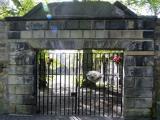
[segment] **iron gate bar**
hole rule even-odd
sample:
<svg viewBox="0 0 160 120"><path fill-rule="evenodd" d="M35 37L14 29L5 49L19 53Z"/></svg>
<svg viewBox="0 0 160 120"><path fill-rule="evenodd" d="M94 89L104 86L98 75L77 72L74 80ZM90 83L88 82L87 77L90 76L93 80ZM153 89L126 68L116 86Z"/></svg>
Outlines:
<svg viewBox="0 0 160 120"><path fill-rule="evenodd" d="M51 115L53 113L52 109L53 105L53 64L54 60L53 62L54 56L54 54L52 54L51 67L52 76L51 74L52 80L52 84L51 91L52 89L51 94ZM49 73L50 73L50 72L49 71Z"/></svg>
<svg viewBox="0 0 160 120"><path fill-rule="evenodd" d="M119 117L122 113L122 106L123 100L122 102L123 83L121 83L123 75L122 69L123 59L121 64L116 64L112 59L113 56L119 56L123 58L123 53L109 53L105 52L99 53L88 53L90 52L84 53L79 52L73 53L50 53L51 59L49 57L47 61L45 51L36 56L36 66L37 72L36 70L37 76L34 77L40 82L37 81L37 100L36 100L38 111L44 114L65 115L84 115L84 113L87 115L94 115L105 116L107 115L113 117ZM103 79L101 79L97 85L95 84L96 87L88 86L86 82L84 85L83 81L87 79L84 75L82 70L85 65L86 69L85 72L95 70L93 71L98 71L103 75ZM85 64L83 61L83 57L85 57ZM92 55L92 60L90 59ZM43 85L47 87L42 87ZM60 65L58 62L59 59ZM72 63L71 61L72 58Z"/></svg>
<svg viewBox="0 0 160 120"><path fill-rule="evenodd" d="M109 104L109 99L110 101L109 96L109 89L110 85L109 84L110 82L109 75L107 75L108 81L108 117L110 112L109 109L110 105ZM110 64L109 63L110 61L108 59L107 63L109 64L107 69L110 75ZM110 59L110 54L108 55L109 57ZM107 72L107 74L108 74L108 73Z"/></svg>
<svg viewBox="0 0 160 120"><path fill-rule="evenodd" d="M96 86L95 88L95 92L94 96L95 94L94 99L94 114L95 116L96 108ZM97 62L95 58L95 69L96 71L96 67L97 63L96 65ZM97 54L94 54L95 56L96 59Z"/></svg>
<svg viewBox="0 0 160 120"><path fill-rule="evenodd" d="M58 56L56 52L56 99L55 97L56 101L56 104L55 109L56 107L55 114L56 116L57 114L57 72L58 74L57 69L57 62Z"/></svg>

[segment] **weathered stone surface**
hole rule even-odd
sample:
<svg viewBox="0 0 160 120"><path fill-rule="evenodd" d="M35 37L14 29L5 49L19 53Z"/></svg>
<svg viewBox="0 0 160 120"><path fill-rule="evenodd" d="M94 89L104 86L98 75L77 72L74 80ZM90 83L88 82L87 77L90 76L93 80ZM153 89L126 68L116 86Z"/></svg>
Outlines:
<svg viewBox="0 0 160 120"><path fill-rule="evenodd" d="M135 25L135 22L132 20L127 20L127 29L134 29Z"/></svg>
<svg viewBox="0 0 160 120"><path fill-rule="evenodd" d="M151 108L152 106L152 98L141 98L139 99L135 99L135 106L133 107L138 108Z"/></svg>
<svg viewBox="0 0 160 120"><path fill-rule="evenodd" d="M140 97L144 98L147 97L152 98L152 88L136 88L138 89L134 88L128 88L124 90L125 92L125 96L128 97L139 97L142 98Z"/></svg>
<svg viewBox="0 0 160 120"><path fill-rule="evenodd" d="M8 93L11 94L15 94L16 92L16 85L8 85Z"/></svg>
<svg viewBox="0 0 160 120"><path fill-rule="evenodd" d="M126 38L124 39L128 38L129 40L129 38L136 39L142 39L143 37L143 31L139 30L110 30L109 33L109 38Z"/></svg>
<svg viewBox="0 0 160 120"><path fill-rule="evenodd" d="M83 35L81 30L71 30L70 33L70 38L84 38L82 37Z"/></svg>
<svg viewBox="0 0 160 120"><path fill-rule="evenodd" d="M32 38L32 31L21 31L21 39L24 38Z"/></svg>
<svg viewBox="0 0 160 120"><path fill-rule="evenodd" d="M53 21L50 21L49 24L49 29L51 30L55 29L53 30L57 29L55 30L61 30L65 29L65 22L66 21L62 20L55 21L57 20Z"/></svg>
<svg viewBox="0 0 160 120"><path fill-rule="evenodd" d="M0 56L4 56L2 57L0 57L0 62L4 62L8 61L8 57L9 57L7 53L1 53L0 51Z"/></svg>
<svg viewBox="0 0 160 120"><path fill-rule="evenodd" d="M47 29L45 32L45 38L57 38L58 37L57 34L58 36L58 31L56 29L55 31L51 30L48 31Z"/></svg>
<svg viewBox="0 0 160 120"><path fill-rule="evenodd" d="M31 29L36 30L44 30L48 28L48 22L46 21L32 21L31 28Z"/></svg>
<svg viewBox="0 0 160 120"><path fill-rule="evenodd" d="M94 29L101 29L105 30L105 21L103 20L98 20L94 22L96 23L95 24Z"/></svg>
<svg viewBox="0 0 160 120"><path fill-rule="evenodd" d="M62 30L64 31L60 30L58 32L58 38L69 38L70 36L70 31L68 30Z"/></svg>
<svg viewBox="0 0 160 120"><path fill-rule="evenodd" d="M126 56L125 59L125 63L126 65L137 66L151 66L149 65L153 66L154 64L154 57L152 56Z"/></svg>
<svg viewBox="0 0 160 120"><path fill-rule="evenodd" d="M127 76L140 77L144 77L147 76L145 77L149 76L147 77L153 76L153 67L151 66L141 67L129 66L124 68L126 69L125 72L126 77Z"/></svg>
<svg viewBox="0 0 160 120"><path fill-rule="evenodd" d="M26 42L13 42L9 44L9 48L10 52L14 52L27 50L30 49L30 45Z"/></svg>
<svg viewBox="0 0 160 120"><path fill-rule="evenodd" d="M93 25L91 21L87 20L81 20L80 23L80 29L91 29Z"/></svg>
<svg viewBox="0 0 160 120"><path fill-rule="evenodd" d="M30 105L16 105L16 113L19 114L31 114L35 113L35 109L34 106Z"/></svg>
<svg viewBox="0 0 160 120"><path fill-rule="evenodd" d="M0 21L0 32L5 32L6 28L6 22L4 22Z"/></svg>
<svg viewBox="0 0 160 120"><path fill-rule="evenodd" d="M6 101L4 99L0 99L0 114L2 114L7 113L8 109L8 107L6 106L8 106Z"/></svg>
<svg viewBox="0 0 160 120"><path fill-rule="evenodd" d="M29 53L25 52L20 54L16 54L16 56L10 56L10 62L8 63L12 64L23 65L33 65L34 63L34 57L35 59L34 55L35 55L33 52L29 51L27 52Z"/></svg>
<svg viewBox="0 0 160 120"><path fill-rule="evenodd" d="M25 23L26 25L25 21L10 21L9 24L9 30L12 31L16 31L25 30Z"/></svg>
<svg viewBox="0 0 160 120"><path fill-rule="evenodd" d="M125 20L112 20L114 21L110 21L110 29L115 29L116 30L121 29L121 30L126 28L126 25Z"/></svg>
<svg viewBox="0 0 160 120"><path fill-rule="evenodd" d="M33 89L32 85L16 85L16 94L33 94Z"/></svg>
<svg viewBox="0 0 160 120"><path fill-rule="evenodd" d="M30 75L9 75L8 78L8 84L18 84L16 85L21 84L33 84L34 78L34 76Z"/></svg>
<svg viewBox="0 0 160 120"><path fill-rule="evenodd" d="M75 29L77 29L75 30L79 29L79 21L77 20L67 20L69 21L65 21L65 29L70 29L68 30L72 29L70 30Z"/></svg>
<svg viewBox="0 0 160 120"><path fill-rule="evenodd" d="M144 31L143 34L143 38L154 38L154 31Z"/></svg>
<svg viewBox="0 0 160 120"><path fill-rule="evenodd" d="M143 31L139 30L123 30L122 33L122 38L130 38L137 39L135 38L139 39L142 39L143 37Z"/></svg>
<svg viewBox="0 0 160 120"><path fill-rule="evenodd" d="M16 104L14 103L10 103L9 105L9 109L8 109L10 114L15 114L16 112Z"/></svg>
<svg viewBox="0 0 160 120"><path fill-rule="evenodd" d="M138 88L143 88L147 87L150 88L148 87L152 88L153 86L153 77L138 77L136 78L135 79L135 87Z"/></svg>
<svg viewBox="0 0 160 120"><path fill-rule="evenodd" d="M8 73L11 74L22 74L29 75L33 74L33 66L31 65L22 65L18 66L14 65L10 65L9 68L9 69Z"/></svg>
<svg viewBox="0 0 160 120"><path fill-rule="evenodd" d="M128 88L129 87L133 88L135 85L135 78L133 77L124 77L124 88Z"/></svg>
<svg viewBox="0 0 160 120"><path fill-rule="evenodd" d="M44 38L44 30L35 30L37 31L33 31L33 38Z"/></svg>
<svg viewBox="0 0 160 120"><path fill-rule="evenodd" d="M96 33L95 37L96 35L96 38L108 38L108 31L104 30L97 30L95 31Z"/></svg>
<svg viewBox="0 0 160 120"><path fill-rule="evenodd" d="M7 33L3 32L0 33L0 38L2 39L6 39L7 37Z"/></svg>
<svg viewBox="0 0 160 120"><path fill-rule="evenodd" d="M95 34L96 36L95 32L97 31L93 30L88 31L90 30L84 30L83 33L83 37L86 38L95 38Z"/></svg>
<svg viewBox="0 0 160 120"><path fill-rule="evenodd" d="M125 111L125 116L128 117L132 117L137 118L138 117L142 117L142 120L143 120L143 118L149 117L150 119L151 115L150 117L151 113L150 109L128 109L126 110ZM128 120L128 119L127 118L127 120Z"/></svg>
<svg viewBox="0 0 160 120"><path fill-rule="evenodd" d="M20 39L20 32L18 31L12 31L8 32L8 39Z"/></svg>
<svg viewBox="0 0 160 120"><path fill-rule="evenodd" d="M134 98L125 98L124 101L126 104L124 104L124 108L127 109L134 108L135 106L135 102Z"/></svg>

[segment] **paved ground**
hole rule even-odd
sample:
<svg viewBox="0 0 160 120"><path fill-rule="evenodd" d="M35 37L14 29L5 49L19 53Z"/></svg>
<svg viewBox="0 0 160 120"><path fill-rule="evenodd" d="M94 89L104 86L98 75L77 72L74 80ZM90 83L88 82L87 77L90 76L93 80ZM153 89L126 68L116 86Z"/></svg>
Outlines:
<svg viewBox="0 0 160 120"><path fill-rule="evenodd" d="M99 117L91 116L93 117L78 116L67 116L69 117L65 116L61 116L57 117L53 116L36 115L27 116L19 115L0 115L0 120L124 120L119 118L110 119L112 118L103 117Z"/></svg>

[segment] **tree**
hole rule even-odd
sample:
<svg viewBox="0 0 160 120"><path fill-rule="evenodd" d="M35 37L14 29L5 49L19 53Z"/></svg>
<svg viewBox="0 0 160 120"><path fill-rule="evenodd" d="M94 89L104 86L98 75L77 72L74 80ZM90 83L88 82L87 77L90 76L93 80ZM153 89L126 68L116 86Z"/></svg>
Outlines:
<svg viewBox="0 0 160 120"><path fill-rule="evenodd" d="M34 0L12 0L14 7L12 7L8 5L9 1L10 0L4 0L0 2L0 19L2 19L8 16L22 16L32 9L36 4Z"/></svg>
<svg viewBox="0 0 160 120"><path fill-rule="evenodd" d="M160 14L160 0L130 0L129 2L128 0L128 5L132 5L130 6L135 5L141 8L137 8L140 9L143 7L145 7L149 8L149 9L155 16L159 16L157 15Z"/></svg>

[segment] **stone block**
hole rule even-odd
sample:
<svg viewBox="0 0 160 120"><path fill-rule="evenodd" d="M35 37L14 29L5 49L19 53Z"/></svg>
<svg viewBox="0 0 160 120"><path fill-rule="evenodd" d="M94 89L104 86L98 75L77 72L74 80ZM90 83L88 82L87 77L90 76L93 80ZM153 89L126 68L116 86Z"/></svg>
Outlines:
<svg viewBox="0 0 160 120"><path fill-rule="evenodd" d="M23 84L21 85L26 84L33 84L34 80L34 76L30 75L9 75L8 78L8 84L18 84L16 85Z"/></svg>
<svg viewBox="0 0 160 120"><path fill-rule="evenodd" d="M143 38L150 38L154 39L154 31L152 30L150 31L144 31L143 34Z"/></svg>
<svg viewBox="0 0 160 120"><path fill-rule="evenodd" d="M120 30L109 30L109 32L108 37L111 38L122 38L122 31Z"/></svg>
<svg viewBox="0 0 160 120"><path fill-rule="evenodd" d="M4 92L5 92L6 88L6 86L4 82L2 81L0 81L0 97L2 97Z"/></svg>
<svg viewBox="0 0 160 120"><path fill-rule="evenodd" d="M21 31L21 39L26 38L32 38L32 31Z"/></svg>
<svg viewBox="0 0 160 120"><path fill-rule="evenodd" d="M6 106L8 106L6 101L4 99L0 99L0 114L6 114L8 109L8 107Z"/></svg>
<svg viewBox="0 0 160 120"><path fill-rule="evenodd" d="M16 31L25 30L26 28L25 29L26 24L25 21L9 21L9 30L12 31Z"/></svg>
<svg viewBox="0 0 160 120"><path fill-rule="evenodd" d="M152 77L153 75L153 67L152 66L140 67L131 66L127 66L126 68L125 66L125 74L126 76L130 76L133 77L131 76L136 77Z"/></svg>
<svg viewBox="0 0 160 120"><path fill-rule="evenodd" d="M0 57L0 62L4 62L8 61L9 56L8 55L7 53L1 53L0 51L0 56L4 56L2 57Z"/></svg>
<svg viewBox="0 0 160 120"><path fill-rule="evenodd" d="M96 29L101 29L105 30L105 21L103 20L98 20L93 22L95 22L95 23L94 29L98 30Z"/></svg>
<svg viewBox="0 0 160 120"><path fill-rule="evenodd" d="M34 30L44 30L48 29L48 22L46 21L32 21L31 25L31 29Z"/></svg>
<svg viewBox="0 0 160 120"><path fill-rule="evenodd" d="M125 96L128 97L133 97L142 98L147 97L145 98L149 97L147 98L152 98L152 88L136 88L138 89L134 88L126 88L124 91Z"/></svg>
<svg viewBox="0 0 160 120"><path fill-rule="evenodd" d="M70 36L70 31L68 30L59 30L58 33L58 38L69 38Z"/></svg>
<svg viewBox="0 0 160 120"><path fill-rule="evenodd" d="M125 20L114 20L110 21L110 29L114 29L115 30L120 29L121 30L126 28L126 25Z"/></svg>
<svg viewBox="0 0 160 120"><path fill-rule="evenodd" d="M84 30L83 33L83 37L86 38L95 38L95 30Z"/></svg>
<svg viewBox="0 0 160 120"><path fill-rule="evenodd" d="M49 24L49 29L52 30L61 30L65 29L65 21L63 20L58 20L56 21L55 19L54 21L50 21Z"/></svg>
<svg viewBox="0 0 160 120"><path fill-rule="evenodd" d="M156 23L154 19L149 20L148 18L148 20L144 20L143 25L144 25L144 29L151 30L152 30L156 27L155 26Z"/></svg>
<svg viewBox="0 0 160 120"><path fill-rule="evenodd" d="M7 33L3 32L1 33L0 34L0 38L3 39L7 39Z"/></svg>
<svg viewBox="0 0 160 120"><path fill-rule="evenodd" d="M6 24L5 22L0 21L0 32L5 32Z"/></svg>
<svg viewBox="0 0 160 120"><path fill-rule="evenodd" d="M154 64L154 57L152 56L125 56L125 64L129 66L131 65L132 66L153 66Z"/></svg>
<svg viewBox="0 0 160 120"><path fill-rule="evenodd" d="M18 101L15 100L17 100L16 97L17 95L10 94L8 97L8 99L10 104L14 104Z"/></svg>
<svg viewBox="0 0 160 120"><path fill-rule="evenodd" d="M153 41L130 41L126 47L125 46L126 50L131 51L153 51L154 49L154 45Z"/></svg>
<svg viewBox="0 0 160 120"><path fill-rule="evenodd" d="M125 102L124 107L126 109L134 108L135 106L135 102L134 98L125 98L124 101Z"/></svg>
<svg viewBox="0 0 160 120"><path fill-rule="evenodd" d="M143 31L141 30L123 30L121 31L122 33L122 38L129 38L138 39L142 39L143 37Z"/></svg>
<svg viewBox="0 0 160 120"><path fill-rule="evenodd" d="M135 106L133 107L138 108L151 108L152 106L152 98L141 98L139 99L135 99Z"/></svg>
<svg viewBox="0 0 160 120"><path fill-rule="evenodd" d="M80 23L80 29L84 29L89 30L92 28L92 22L89 20L81 20Z"/></svg>
<svg viewBox="0 0 160 120"><path fill-rule="evenodd" d="M8 109L10 114L15 114L16 112L16 104L14 103L9 103L9 109Z"/></svg>
<svg viewBox="0 0 160 120"><path fill-rule="evenodd" d="M29 51L28 52L30 53L22 52L22 53L15 56L10 55L10 56L9 60L10 58L9 63L15 65L13 64L20 65L33 65L34 64L34 60L35 58L33 52Z"/></svg>
<svg viewBox="0 0 160 120"><path fill-rule="evenodd" d="M69 30L73 30L74 29L75 30L79 29L79 21L77 20L67 20L69 21L65 21L65 29Z"/></svg>
<svg viewBox="0 0 160 120"><path fill-rule="evenodd" d="M16 92L16 85L8 85L8 90L9 94L15 94Z"/></svg>
<svg viewBox="0 0 160 120"><path fill-rule="evenodd" d="M33 74L33 66L31 65L21 65L17 66L13 65L10 65L9 68L8 73L12 75L17 74L22 75L20 74L29 75Z"/></svg>
<svg viewBox="0 0 160 120"><path fill-rule="evenodd" d="M129 109L125 110L125 117L132 117L136 118L139 117L137 118L141 117L144 118L149 117L150 118L151 117L151 113L150 109ZM142 118L142 120L143 120L143 119Z"/></svg>
<svg viewBox="0 0 160 120"><path fill-rule="evenodd" d="M135 25L135 22L132 20L127 20L127 29L134 29Z"/></svg>
<svg viewBox="0 0 160 120"><path fill-rule="evenodd" d="M31 114L35 113L35 109L34 106L30 105L16 105L16 113L19 114Z"/></svg>
<svg viewBox="0 0 160 120"><path fill-rule="evenodd" d="M33 94L33 85L16 85L16 94L19 95L17 94L25 95L29 95Z"/></svg>
<svg viewBox="0 0 160 120"><path fill-rule="evenodd" d="M94 31L96 32L96 38L108 38L108 31L104 30L98 30Z"/></svg>
<svg viewBox="0 0 160 120"><path fill-rule="evenodd" d="M26 42L11 42L13 43L9 43L9 48L10 52L13 52L22 51L30 49L30 45Z"/></svg>
<svg viewBox="0 0 160 120"><path fill-rule="evenodd" d="M135 88L153 88L153 77L137 77L132 79L135 79Z"/></svg>
<svg viewBox="0 0 160 120"><path fill-rule="evenodd" d="M133 88L135 85L135 81L134 77L125 77L124 80L125 81L124 84L124 88L131 88L129 87Z"/></svg>
<svg viewBox="0 0 160 120"><path fill-rule="evenodd" d="M20 32L18 31L12 31L8 32L8 39L20 39Z"/></svg>
<svg viewBox="0 0 160 120"><path fill-rule="evenodd" d="M46 30L45 33L45 38L57 38L58 32L59 31L48 30L50 31Z"/></svg>
<svg viewBox="0 0 160 120"><path fill-rule="evenodd" d="M45 37L44 34L44 30L36 30L34 31L33 32L33 38L44 38Z"/></svg>
<svg viewBox="0 0 160 120"><path fill-rule="evenodd" d="M70 38L83 38L82 35L83 37L82 30L71 30L70 33Z"/></svg>

